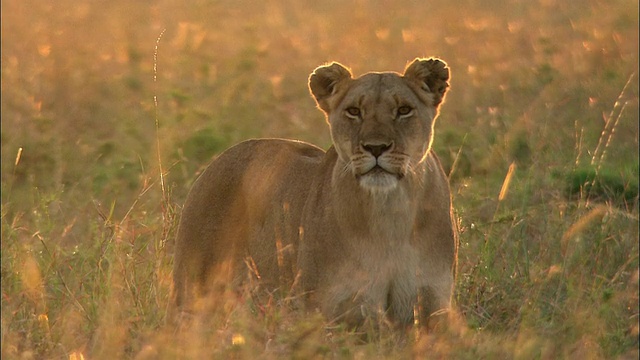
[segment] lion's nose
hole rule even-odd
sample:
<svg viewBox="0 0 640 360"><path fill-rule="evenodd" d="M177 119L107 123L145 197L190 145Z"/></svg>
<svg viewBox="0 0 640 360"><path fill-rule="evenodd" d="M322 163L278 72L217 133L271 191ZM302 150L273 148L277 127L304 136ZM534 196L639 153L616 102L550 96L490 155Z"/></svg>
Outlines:
<svg viewBox="0 0 640 360"><path fill-rule="evenodd" d="M376 144L363 144L362 147L363 149L371 154L375 157L377 158L392 147L392 143L378 143Z"/></svg>

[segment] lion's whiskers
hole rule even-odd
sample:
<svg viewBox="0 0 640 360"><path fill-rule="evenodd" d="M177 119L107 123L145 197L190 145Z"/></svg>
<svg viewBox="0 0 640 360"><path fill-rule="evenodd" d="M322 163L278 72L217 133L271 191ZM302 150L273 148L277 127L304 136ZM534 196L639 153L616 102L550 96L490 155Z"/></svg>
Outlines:
<svg viewBox="0 0 640 360"><path fill-rule="evenodd" d="M424 188L425 181L424 176L419 176L416 167L420 165L420 163L415 163L412 161L408 161L406 165L406 172L410 174L411 174L411 178L415 179L417 184L420 188Z"/></svg>
<svg viewBox="0 0 640 360"><path fill-rule="evenodd" d="M340 172L340 176L345 175L351 172L353 161L350 159L349 161L345 163Z"/></svg>

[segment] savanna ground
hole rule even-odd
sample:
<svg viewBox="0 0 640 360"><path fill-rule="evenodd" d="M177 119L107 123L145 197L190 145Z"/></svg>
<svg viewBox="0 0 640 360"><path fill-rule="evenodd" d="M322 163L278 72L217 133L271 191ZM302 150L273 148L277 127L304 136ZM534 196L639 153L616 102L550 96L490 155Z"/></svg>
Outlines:
<svg viewBox="0 0 640 360"><path fill-rule="evenodd" d="M292 1L70 1L2 0L2 241L1 252L2 308L2 359L209 358L516 358L638 358L638 2L633 0L529 1ZM351 67L355 74L386 70L402 71L407 62L418 56L437 56L447 61L452 71L451 88L436 126L435 148L449 173L461 240L455 304L459 319L443 334L414 336L402 342L384 327L373 342L361 343L361 337L273 302L257 303L249 296L217 298L217 311L180 332L165 324L171 287L173 241L180 210L190 185L210 159L228 146L250 137L290 137L329 147L330 137L322 115L307 92L306 79L315 67L333 59ZM154 55L157 43L157 78L154 73Z"/></svg>

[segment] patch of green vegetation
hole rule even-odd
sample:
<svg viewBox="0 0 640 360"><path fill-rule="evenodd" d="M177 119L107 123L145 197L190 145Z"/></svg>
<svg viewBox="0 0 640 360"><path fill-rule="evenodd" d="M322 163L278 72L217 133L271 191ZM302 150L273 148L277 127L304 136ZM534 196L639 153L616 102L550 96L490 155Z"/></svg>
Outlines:
<svg viewBox="0 0 640 360"><path fill-rule="evenodd" d="M571 198L585 197L590 199L602 201L610 201L617 203L624 201L631 203L638 198L638 178L625 178L620 172L607 168L602 168L598 170L592 167L577 168L576 170L566 176L566 194Z"/></svg>
<svg viewBox="0 0 640 360"><path fill-rule="evenodd" d="M535 71L536 77L540 85L543 86L548 84L552 82L556 78L557 74L557 70L554 69L551 64L547 63L542 63L544 64L539 65Z"/></svg>
<svg viewBox="0 0 640 360"><path fill-rule="evenodd" d="M143 84L139 77L132 75L125 77L124 81L126 85L130 90L137 91L141 90L143 86Z"/></svg>
<svg viewBox="0 0 640 360"><path fill-rule="evenodd" d="M211 128L205 128L197 131L179 145L179 149L181 149L184 157L194 164L201 165L210 162L214 154L222 152L229 144L224 135L218 133Z"/></svg>
<svg viewBox="0 0 640 360"><path fill-rule="evenodd" d="M184 107L189 100L190 100L191 96L187 94L180 90L176 89L170 92L171 97L176 103L179 107Z"/></svg>
<svg viewBox="0 0 640 360"><path fill-rule="evenodd" d="M518 165L523 166L528 166L531 162L532 151L530 146L528 137L525 132L520 132L509 144L510 148L509 150L510 156Z"/></svg>

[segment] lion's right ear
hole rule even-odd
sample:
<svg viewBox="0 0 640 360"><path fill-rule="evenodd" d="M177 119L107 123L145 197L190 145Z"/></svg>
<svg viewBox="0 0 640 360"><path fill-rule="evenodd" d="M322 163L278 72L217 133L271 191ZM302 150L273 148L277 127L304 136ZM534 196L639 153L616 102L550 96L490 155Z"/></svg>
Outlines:
<svg viewBox="0 0 640 360"><path fill-rule="evenodd" d="M318 105L325 113L329 112L331 107L329 101L332 95L336 93L339 86L343 82L352 78L351 72L345 67L337 62L334 62L328 65L316 68L309 78L309 88Z"/></svg>

